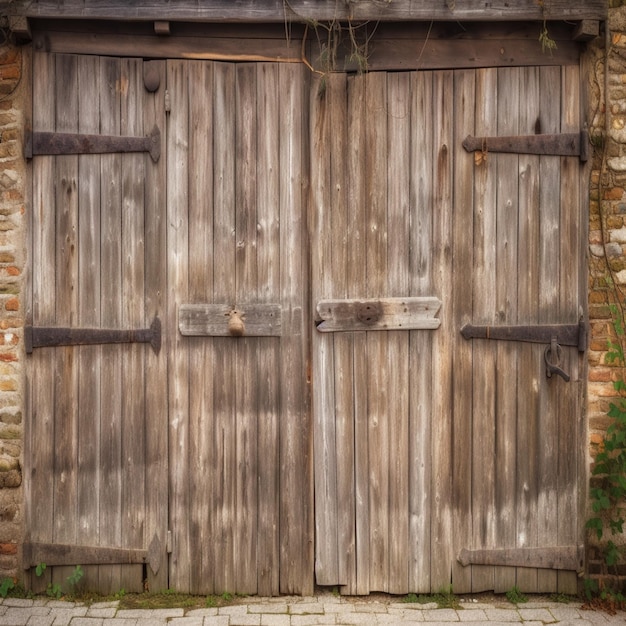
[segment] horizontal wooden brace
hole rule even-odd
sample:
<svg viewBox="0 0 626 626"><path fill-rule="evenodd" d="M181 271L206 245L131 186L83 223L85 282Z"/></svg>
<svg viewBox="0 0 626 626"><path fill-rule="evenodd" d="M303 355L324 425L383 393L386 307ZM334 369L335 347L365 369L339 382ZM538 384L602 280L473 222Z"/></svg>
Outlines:
<svg viewBox="0 0 626 626"><path fill-rule="evenodd" d="M23 566L25 570L34 567L43 562L47 566L98 565L123 564L139 564L148 563L155 575L160 568L161 554L164 548L155 535L148 549L129 549L98 546L84 546L69 544L61 544L29 542L23 544Z"/></svg>
<svg viewBox="0 0 626 626"><path fill-rule="evenodd" d="M161 345L161 323L159 318L155 316L150 328L125 330L115 329L79 328L26 326L24 332L25 350L28 355L36 348L82 345L92 345L122 343L150 343L155 353L159 353Z"/></svg>
<svg viewBox="0 0 626 626"><path fill-rule="evenodd" d="M317 330L321 332L355 331L370 330L394 330L435 329L440 326L440 320L435 317L441 306L441 301L434 297L408 297L406 298L390 298L355 300L323 300L318 303L317 308L318 321Z"/></svg>
<svg viewBox="0 0 626 626"><path fill-rule="evenodd" d="M161 149L161 133L155 125L150 134L145 137L135 137L52 132L34 131L26 138L25 153L26 158L31 158L35 155L99 154L114 153L148 152L155 163L159 160Z"/></svg>
<svg viewBox="0 0 626 626"><path fill-rule="evenodd" d="M582 571L584 564L584 546L557 546L555 547L513 548L505 549L480 549L476 550L462 549L458 556L459 563L464 567L471 564L495 566L507 566L562 570Z"/></svg>
<svg viewBox="0 0 626 626"><path fill-rule="evenodd" d="M39 18L149 20L166 20L258 22L277 22L355 20L449 20L453 21L484 20L492 21L557 19L561 20L606 19L608 6L605 0L552 0L541 5L534 0L491 0L487 3L483 0L464 0L460 2L443 2L439 0L395 0L391 1L363 0L356 2L338 2L334 0L290 0L288 4L278 0L213 0L209 2L194 0L179 0L175 2L159 3L152 0L104 0L97 2L86 2L82 0L38 0L34 2L8 4L9 12Z"/></svg>
<svg viewBox="0 0 626 626"><path fill-rule="evenodd" d="M588 134L585 129L577 133L545 134L493 137L478 137L468 136L463 142L463 146L467 152L476 151L545 155L564 156L578 156L583 163L589 159L589 145Z"/></svg>
<svg viewBox="0 0 626 626"><path fill-rule="evenodd" d="M179 306L179 331L183 336L280 336L282 332L282 308L280 304L261 304L254 303L237 305L219 304L184 304Z"/></svg>
<svg viewBox="0 0 626 626"><path fill-rule="evenodd" d="M464 339L479 339L513 341L550 344L554 337L559 345L577 347L580 352L585 352L587 345L587 327L583 319L578 324L530 325L510 325L478 326L467 324L462 327L460 332Z"/></svg>

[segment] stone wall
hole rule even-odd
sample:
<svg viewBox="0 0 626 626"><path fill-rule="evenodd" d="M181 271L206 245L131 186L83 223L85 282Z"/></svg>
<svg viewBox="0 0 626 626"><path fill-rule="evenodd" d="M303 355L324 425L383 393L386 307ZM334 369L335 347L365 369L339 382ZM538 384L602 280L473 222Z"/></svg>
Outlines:
<svg viewBox="0 0 626 626"><path fill-rule="evenodd" d="M23 311L23 273L25 265L25 197L26 166L22 154L26 82L23 78L24 60L23 51L5 41L0 47L0 578L19 575L19 540L22 535L23 517L23 501L21 461L23 452L23 419L24 353L22 345Z"/></svg>

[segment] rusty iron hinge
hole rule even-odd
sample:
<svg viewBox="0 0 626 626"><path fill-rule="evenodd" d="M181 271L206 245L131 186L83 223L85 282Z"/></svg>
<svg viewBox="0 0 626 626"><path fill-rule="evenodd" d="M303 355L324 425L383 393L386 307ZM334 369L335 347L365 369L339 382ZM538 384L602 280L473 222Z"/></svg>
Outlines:
<svg viewBox="0 0 626 626"><path fill-rule="evenodd" d="M468 136L462 144L466 151L471 152L475 151L546 155L565 156L579 156L581 162L586 162L589 157L589 143L587 130L585 129L578 133L544 134L494 137L480 137Z"/></svg>
<svg viewBox="0 0 626 626"><path fill-rule="evenodd" d="M587 328L585 322L581 319L578 324L531 325L499 326L475 326L468 323L461 328L461 335L466 339L480 339L516 341L551 344L554 339L561 345L578 347L579 352L585 352L587 345Z"/></svg>
<svg viewBox="0 0 626 626"><path fill-rule="evenodd" d="M84 328L40 327L26 326L24 330L24 337L26 353L31 354L34 348L81 345L90 345L120 343L150 343L155 353L159 353L161 345L161 323L159 318L155 317L150 327L145 329L133 329L129 330Z"/></svg>
<svg viewBox="0 0 626 626"><path fill-rule="evenodd" d="M159 160L161 149L161 134L156 124L150 134L145 137L120 136L37 131L26 133L25 142L25 157L29 159L36 155L98 154L111 153L148 152L155 163Z"/></svg>

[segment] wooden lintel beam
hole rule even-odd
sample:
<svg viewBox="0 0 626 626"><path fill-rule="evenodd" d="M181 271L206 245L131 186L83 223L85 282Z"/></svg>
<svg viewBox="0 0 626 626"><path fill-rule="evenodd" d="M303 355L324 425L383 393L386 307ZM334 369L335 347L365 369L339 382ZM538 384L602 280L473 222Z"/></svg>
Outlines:
<svg viewBox="0 0 626 626"><path fill-rule="evenodd" d="M608 12L606 0L553 0L541 5L535 0L491 0L488 4L482 0L469 0L453 3L436 0L394 0L388 3L377 0L362 0L357 3L339 3L335 0L290 0L287 6L282 0L211 0L179 0L175 2L161 3L154 0L138 0L130 3L126 0L110 0L90 3L83 0L39 0L35 2L9 4L9 11L29 17L61 19L111 19L135 21L194 21L268 22L301 21L366 20L389 21L420 20L469 21L482 20L493 21L544 20L605 20Z"/></svg>
<svg viewBox="0 0 626 626"><path fill-rule="evenodd" d="M156 35L164 36L168 36L171 34L170 27L170 22L168 21L158 20L154 22L154 30Z"/></svg>

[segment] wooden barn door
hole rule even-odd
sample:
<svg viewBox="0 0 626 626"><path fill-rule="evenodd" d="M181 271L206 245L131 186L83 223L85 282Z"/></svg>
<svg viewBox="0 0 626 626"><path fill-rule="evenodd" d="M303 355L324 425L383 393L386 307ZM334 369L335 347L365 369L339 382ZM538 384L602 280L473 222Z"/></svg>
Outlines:
<svg viewBox="0 0 626 626"><path fill-rule="evenodd" d="M315 457L316 581L323 585L340 585L344 593L361 594L376 590L394 593L438 591L451 585L456 593L485 590L575 591L581 531L583 361L576 345L560 333L577 336L584 294L585 188L579 157L497 152L481 139L476 153L463 149L465 137L579 133L581 128L578 66L377 73L360 76L332 75L311 96L312 296L319 326L313 335L313 402ZM439 326L412 312L423 298L433 303ZM527 325L540 343L518 342L520 329L501 329L504 325ZM548 378L546 360L570 376L568 383L553 370ZM467 324L482 328L460 334ZM503 333L516 340L496 340Z"/></svg>
<svg viewBox="0 0 626 626"><path fill-rule="evenodd" d="M44 590L49 583L63 585L75 566L82 565L85 575L80 585L106 592L167 587L167 387L165 349L158 350L158 321L165 320L165 283L164 160L157 154L165 124L163 90L149 93L144 85L144 65L141 60L35 53L33 62L32 211L30 218L30 300L25 338L28 352L28 408L24 474L27 506L27 531L24 553L25 567L46 563L45 575L38 579L31 568L33 588ZM164 64L155 64L151 69L164 81ZM110 331L103 345L102 329ZM134 138L124 143L120 136ZM152 140L145 139L156 128Z"/></svg>
<svg viewBox="0 0 626 626"><path fill-rule="evenodd" d="M309 334L306 199L306 94L309 72L298 64L246 63L242 64L172 61L167 64L167 86L170 99L167 138L168 332L171 342L170 365L170 521L172 534L170 586L198 593L240 592L250 594L311 593L313 589L311 450L307 370Z"/></svg>

